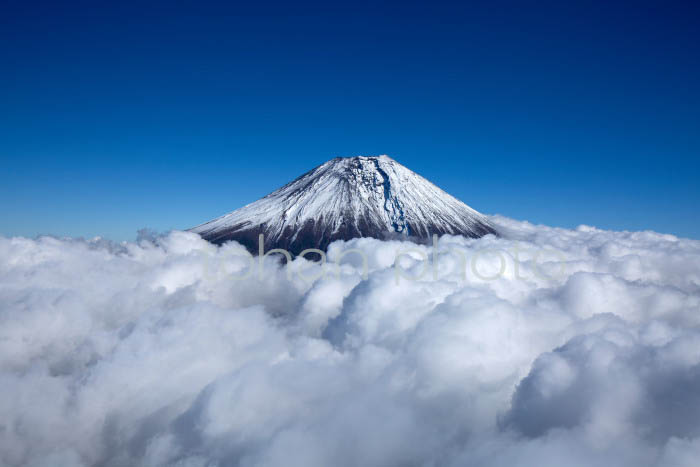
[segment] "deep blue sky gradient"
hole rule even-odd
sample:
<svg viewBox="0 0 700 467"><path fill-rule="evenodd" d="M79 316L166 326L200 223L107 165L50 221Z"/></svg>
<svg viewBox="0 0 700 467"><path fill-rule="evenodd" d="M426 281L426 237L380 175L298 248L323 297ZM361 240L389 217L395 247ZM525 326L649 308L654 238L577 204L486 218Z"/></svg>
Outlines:
<svg viewBox="0 0 700 467"><path fill-rule="evenodd" d="M251 202L333 156L388 154L480 211L559 226L593 225L608 229L655 230L700 239L700 9L698 2L515 2L279 3L252 4L191 2L114 3L4 1L0 18L0 235L48 234L133 239L140 227L162 230L190 227Z"/></svg>

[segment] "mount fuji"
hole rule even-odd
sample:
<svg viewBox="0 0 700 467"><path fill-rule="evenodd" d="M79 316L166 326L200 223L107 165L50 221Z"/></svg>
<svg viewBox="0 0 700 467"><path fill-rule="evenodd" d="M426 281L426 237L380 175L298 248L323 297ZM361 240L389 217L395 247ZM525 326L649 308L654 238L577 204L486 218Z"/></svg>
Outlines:
<svg viewBox="0 0 700 467"><path fill-rule="evenodd" d="M253 253L258 253L259 234L264 234L264 249L281 248L295 254L310 248L325 250L332 241L363 237L370 237L383 239L399 237L419 241L427 241L433 235L450 234L476 238L497 232L486 217L445 192L424 178L387 156L383 155L335 158L315 168L268 195L235 211L190 229L212 243L219 244L235 239Z"/></svg>

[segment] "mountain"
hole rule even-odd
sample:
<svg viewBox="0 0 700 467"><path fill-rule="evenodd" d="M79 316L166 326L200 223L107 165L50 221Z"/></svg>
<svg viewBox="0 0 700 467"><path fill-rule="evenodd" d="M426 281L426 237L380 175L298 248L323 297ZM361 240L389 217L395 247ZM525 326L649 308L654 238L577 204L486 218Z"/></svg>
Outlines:
<svg viewBox="0 0 700 467"><path fill-rule="evenodd" d="M429 240L433 234L449 234L477 237L497 233L486 217L440 189L432 183L387 156L357 157L335 158L317 167L257 201L216 219L190 229L212 243L219 244L232 240L239 242L254 253L258 253L258 235L264 234L265 251L275 248L286 249L295 255L307 248L326 249L331 241L361 237L389 238L398 236L420 241Z"/></svg>

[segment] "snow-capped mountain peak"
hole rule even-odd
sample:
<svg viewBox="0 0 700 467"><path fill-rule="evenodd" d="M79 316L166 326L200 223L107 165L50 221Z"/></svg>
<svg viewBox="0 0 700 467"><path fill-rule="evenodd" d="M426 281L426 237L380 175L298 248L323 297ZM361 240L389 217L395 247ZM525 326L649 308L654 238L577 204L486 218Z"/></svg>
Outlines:
<svg viewBox="0 0 700 467"><path fill-rule="evenodd" d="M191 229L209 241L219 244L234 239L254 252L258 252L258 235L264 234L266 251L271 248L283 248L295 254L307 248L325 249L334 240L361 237L383 238L399 235L414 239L429 239L432 234L451 234L477 237L496 232L486 217L440 189L429 181L385 155L333 158L259 200L223 216Z"/></svg>

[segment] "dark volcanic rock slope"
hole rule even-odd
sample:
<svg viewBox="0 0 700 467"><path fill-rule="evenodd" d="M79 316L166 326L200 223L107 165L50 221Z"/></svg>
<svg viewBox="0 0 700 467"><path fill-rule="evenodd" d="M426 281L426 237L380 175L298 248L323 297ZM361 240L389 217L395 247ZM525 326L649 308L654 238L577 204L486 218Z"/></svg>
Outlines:
<svg viewBox="0 0 700 467"><path fill-rule="evenodd" d="M496 232L486 217L440 189L427 180L386 156L370 157L359 156L350 158L335 158L317 167L263 198L228 214L191 229L207 240L217 244L232 240L238 241L254 253L258 253L258 235L264 234L265 251L274 248L282 248L296 254L307 248L326 249L330 242L341 239L347 240L359 237L383 238L402 236L417 240L428 240L433 235L451 234L477 237Z"/></svg>

